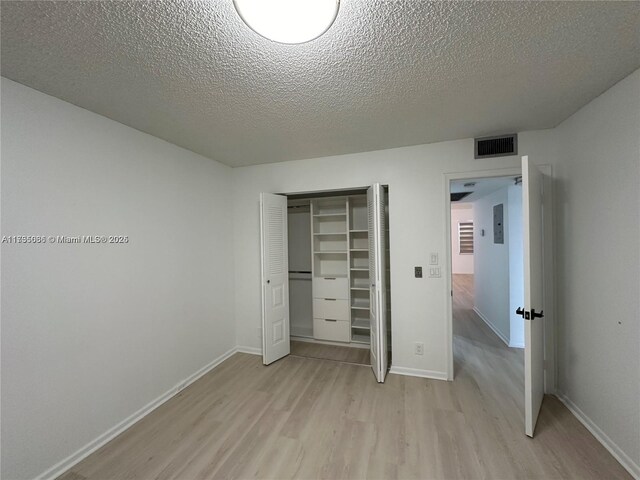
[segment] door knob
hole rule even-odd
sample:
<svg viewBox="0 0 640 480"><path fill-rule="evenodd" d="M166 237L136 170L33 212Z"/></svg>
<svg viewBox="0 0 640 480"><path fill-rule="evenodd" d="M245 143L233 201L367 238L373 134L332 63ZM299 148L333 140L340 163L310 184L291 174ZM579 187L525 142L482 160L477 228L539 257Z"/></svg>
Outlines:
<svg viewBox="0 0 640 480"><path fill-rule="evenodd" d="M525 313L522 307L518 307L515 313L518 315L522 316L524 319Z"/></svg>
<svg viewBox="0 0 640 480"><path fill-rule="evenodd" d="M539 318L543 318L544 316L543 311L540 311L540 313L538 313L534 310L536 309L532 309L531 311L531 315L532 319Z"/></svg>

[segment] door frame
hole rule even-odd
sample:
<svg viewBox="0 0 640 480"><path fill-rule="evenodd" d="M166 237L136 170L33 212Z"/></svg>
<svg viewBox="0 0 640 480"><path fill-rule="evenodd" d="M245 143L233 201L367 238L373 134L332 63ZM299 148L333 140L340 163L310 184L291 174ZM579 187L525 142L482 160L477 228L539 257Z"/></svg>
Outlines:
<svg viewBox="0 0 640 480"><path fill-rule="evenodd" d="M544 385L545 393L557 393L557 328L555 311L554 286L553 282L555 270L553 240L555 217L554 208L554 196L551 165L538 165L544 176L544 196L543 200L544 212L551 212L551 215L544 215L544 245L550 252L545 251L544 264L545 342L545 370ZM446 316L447 381L453 381L455 377L453 351L453 309L452 286L452 252L450 182L454 180L511 176L522 176L521 166L501 169L481 170L445 173L443 177L445 199L444 206L445 262L444 267L446 287L445 294Z"/></svg>
<svg viewBox="0 0 640 480"><path fill-rule="evenodd" d="M263 193L271 193L275 195L281 195L288 198L298 196L309 196L319 194L317 198L335 196L348 196L356 192L366 192L373 184L361 187L347 187L311 190L293 191L286 192L282 191L274 192L260 192ZM387 341L387 353L393 350L393 314L388 320L388 327L387 336L391 331L391 342ZM390 187L389 182L373 182L379 183L386 194L386 204L390 206ZM262 323L260 328L262 351L262 355L264 355L264 340L265 336L264 327L264 323ZM340 346L338 342L329 342L320 340L315 342L323 344L334 345ZM391 236L391 217L390 213L388 217L389 225L389 239ZM392 364L388 359L387 364L387 373L392 369ZM391 264L391 252L389 252L389 264ZM265 303L262 299L261 309ZM289 330L289 343L291 335ZM262 271L262 259L261 261L261 273ZM364 348L362 347L354 347L357 348Z"/></svg>

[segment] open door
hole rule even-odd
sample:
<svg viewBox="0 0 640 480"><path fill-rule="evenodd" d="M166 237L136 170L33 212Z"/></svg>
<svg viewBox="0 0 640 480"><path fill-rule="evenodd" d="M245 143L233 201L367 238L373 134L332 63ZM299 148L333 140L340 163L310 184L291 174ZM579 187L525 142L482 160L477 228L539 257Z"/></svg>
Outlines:
<svg viewBox="0 0 640 480"><path fill-rule="evenodd" d="M378 382L384 382L387 370L387 333L386 314L387 310L386 301L385 222L384 191L382 186L376 183L367 190L369 245L370 304L370 356L371 366Z"/></svg>
<svg viewBox="0 0 640 480"><path fill-rule="evenodd" d="M263 363L267 365L285 356L290 353L289 329L288 255L287 208L287 197L263 192L260 197L261 255L262 309L263 345Z"/></svg>
<svg viewBox="0 0 640 480"><path fill-rule="evenodd" d="M524 255L524 310L518 308L517 312L525 318L525 434L533 438L534 431L544 394L544 351L543 288L543 210L542 206L543 184L543 175L536 165L530 163L527 156L522 156L523 209L523 217L524 233L523 237Z"/></svg>

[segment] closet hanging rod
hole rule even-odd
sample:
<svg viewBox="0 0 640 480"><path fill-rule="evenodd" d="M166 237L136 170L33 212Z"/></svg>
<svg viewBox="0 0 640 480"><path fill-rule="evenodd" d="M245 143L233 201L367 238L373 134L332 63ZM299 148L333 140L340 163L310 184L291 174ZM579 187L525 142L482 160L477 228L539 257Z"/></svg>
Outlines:
<svg viewBox="0 0 640 480"><path fill-rule="evenodd" d="M309 271L289 271L288 273L305 274L310 274L313 272Z"/></svg>

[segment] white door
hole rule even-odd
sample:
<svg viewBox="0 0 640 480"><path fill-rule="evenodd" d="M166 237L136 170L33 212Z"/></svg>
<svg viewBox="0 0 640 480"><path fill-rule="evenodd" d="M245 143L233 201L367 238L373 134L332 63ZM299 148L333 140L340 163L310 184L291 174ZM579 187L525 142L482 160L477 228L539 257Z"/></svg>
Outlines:
<svg viewBox="0 0 640 480"><path fill-rule="evenodd" d="M543 183L543 176L538 167L530 162L527 156L522 156L522 162L524 245L524 311L520 310L525 319L525 431L528 436L533 436L536 423L544 394L544 349L543 306L543 212L542 205Z"/></svg>
<svg viewBox="0 0 640 480"><path fill-rule="evenodd" d="M368 218L369 244L370 305L370 330L371 334L370 357L372 368L378 382L384 382L387 368L386 296L385 228L384 191L381 185L376 183L367 190Z"/></svg>
<svg viewBox="0 0 640 480"><path fill-rule="evenodd" d="M288 257L287 206L287 198L284 196L262 193L260 199L261 251L262 312L263 362L266 366L290 353L289 328Z"/></svg>

